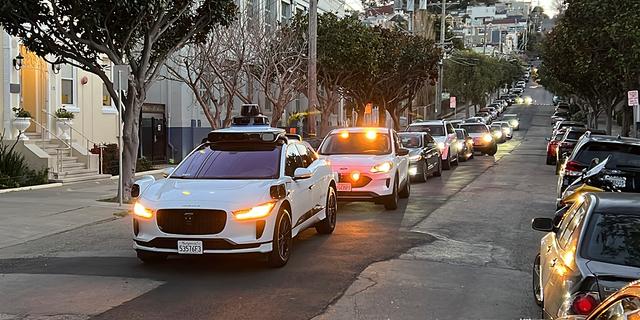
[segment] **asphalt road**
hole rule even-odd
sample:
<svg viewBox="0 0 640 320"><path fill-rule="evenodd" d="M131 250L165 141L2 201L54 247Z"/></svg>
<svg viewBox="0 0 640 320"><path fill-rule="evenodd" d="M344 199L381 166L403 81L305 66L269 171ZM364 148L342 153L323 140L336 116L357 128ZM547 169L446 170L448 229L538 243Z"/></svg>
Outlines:
<svg viewBox="0 0 640 320"><path fill-rule="evenodd" d="M535 317L539 312L530 295L530 268L541 235L529 229L530 218L539 215L550 215L553 211L554 178L552 168L544 165L544 137L549 129L548 118L554 109L550 106L512 106L508 112L521 114L521 128L510 141L499 146L499 152L493 157L476 154L476 158L421 184L413 184L410 199L401 200L399 210L385 211L383 207L368 203L340 203L337 228L332 235L320 235L310 228L295 239L291 260L285 268L269 269L265 262L245 257L213 257L201 259L177 257L156 265L142 265L131 248L131 217L109 221L50 236L0 250L0 319L195 319L309 319L317 316L331 318L353 318L350 314L337 312L346 292L370 266L400 258L419 259L437 264L433 273L450 285L477 285L490 274L493 280L486 292L496 291L514 298L506 312L491 313L495 306L485 305L482 313L494 318ZM551 103L551 95L540 87L525 91L539 103ZM479 308L471 302L456 304L456 314L474 314ZM457 318L445 309L436 308L426 318ZM474 252L488 249L492 258L489 262L477 263ZM453 270L460 266L470 268L467 275L435 272L446 269ZM439 292L433 291L433 297L413 296L406 299L438 301ZM454 213L461 212L473 214L462 219ZM508 197L503 195L515 188L518 192ZM489 242L494 246L487 249L481 246ZM378 318L375 313L362 318ZM451 246L449 240L455 240L458 246ZM399 314L393 318L408 318Z"/></svg>

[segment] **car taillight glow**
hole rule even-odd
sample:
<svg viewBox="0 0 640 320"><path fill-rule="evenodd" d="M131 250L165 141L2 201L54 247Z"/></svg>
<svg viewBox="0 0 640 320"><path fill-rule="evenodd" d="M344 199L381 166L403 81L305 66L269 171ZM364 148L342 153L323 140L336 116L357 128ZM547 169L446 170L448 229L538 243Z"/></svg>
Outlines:
<svg viewBox="0 0 640 320"><path fill-rule="evenodd" d="M580 315L588 315L599 304L593 296L586 294L579 294L575 299L573 303L573 307L576 313Z"/></svg>
<svg viewBox="0 0 640 320"><path fill-rule="evenodd" d="M564 171L565 175L574 176L580 175L582 172L583 171L579 168L580 164L578 162L572 161L568 161L565 165L565 169Z"/></svg>

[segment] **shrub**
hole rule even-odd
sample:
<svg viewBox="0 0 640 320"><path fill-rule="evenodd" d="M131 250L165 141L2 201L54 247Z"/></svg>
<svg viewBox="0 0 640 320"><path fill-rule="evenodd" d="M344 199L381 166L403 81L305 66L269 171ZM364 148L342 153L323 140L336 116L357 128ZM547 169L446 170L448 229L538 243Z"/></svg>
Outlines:
<svg viewBox="0 0 640 320"><path fill-rule="evenodd" d="M585 111L579 110L581 111L576 112L573 114L571 119L574 121L576 121L584 123L588 123L588 119L587 114Z"/></svg>
<svg viewBox="0 0 640 320"><path fill-rule="evenodd" d="M26 178L24 184L26 186L45 184L49 183L49 168L45 168L42 170L31 170L27 173Z"/></svg>
<svg viewBox="0 0 640 320"><path fill-rule="evenodd" d="M152 169L153 169L153 165L151 161L145 157L140 157L142 158L137 159L136 166L136 172L139 172L148 171Z"/></svg>
<svg viewBox="0 0 640 320"><path fill-rule="evenodd" d="M30 118L32 117L29 111L25 110L21 107L22 108L13 107L12 109L14 112L16 117L21 118Z"/></svg>
<svg viewBox="0 0 640 320"><path fill-rule="evenodd" d="M55 115L57 118L64 119L74 119L75 115L72 112L68 111L63 107L60 108L55 111Z"/></svg>
<svg viewBox="0 0 640 320"><path fill-rule="evenodd" d="M15 188L19 187L20 186L18 182L8 175L4 174L5 173L0 172L0 189Z"/></svg>

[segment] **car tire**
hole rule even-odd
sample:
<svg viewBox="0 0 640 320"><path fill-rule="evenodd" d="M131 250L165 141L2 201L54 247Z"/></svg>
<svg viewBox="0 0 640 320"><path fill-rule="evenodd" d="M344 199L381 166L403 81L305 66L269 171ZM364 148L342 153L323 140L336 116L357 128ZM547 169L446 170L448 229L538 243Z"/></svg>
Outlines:
<svg viewBox="0 0 640 320"><path fill-rule="evenodd" d="M428 178L429 173L428 170L427 160L425 159L423 162L422 160L421 169L416 175L416 181L421 182L426 182Z"/></svg>
<svg viewBox="0 0 640 320"><path fill-rule="evenodd" d="M326 209L326 217L315 226L316 231L320 234L331 234L334 230L336 225L337 213L337 199L336 192L333 186L330 186L328 190Z"/></svg>
<svg viewBox="0 0 640 320"><path fill-rule="evenodd" d="M451 152L450 148L447 155L447 159L442 163L443 165L443 169L446 170L450 170L451 168Z"/></svg>
<svg viewBox="0 0 640 320"><path fill-rule="evenodd" d="M461 162L465 162L469 159L466 154L467 153L463 153L462 157L459 157L459 159Z"/></svg>
<svg viewBox="0 0 640 320"><path fill-rule="evenodd" d="M473 147L472 148L470 154L469 160L470 159L474 159L474 155L475 151Z"/></svg>
<svg viewBox="0 0 640 320"><path fill-rule="evenodd" d="M460 160L460 156L459 151L456 151L456 156L454 160L456 160L452 163L455 167L456 166L459 164Z"/></svg>
<svg viewBox="0 0 640 320"><path fill-rule="evenodd" d="M410 179L407 178L404 187L400 190L399 194L399 198L409 198L410 194Z"/></svg>
<svg viewBox="0 0 640 320"><path fill-rule="evenodd" d="M137 257L143 262L149 264L158 263L166 260L168 256L167 254L158 253L141 250L136 250Z"/></svg>
<svg viewBox="0 0 640 320"><path fill-rule="evenodd" d="M392 194L387 196L387 197L384 203L384 206L386 210L396 210L398 207L398 177L396 177L394 182Z"/></svg>
<svg viewBox="0 0 640 320"><path fill-rule="evenodd" d="M552 157L547 156L546 159L546 164L549 165L554 165L555 163L555 159L556 158Z"/></svg>
<svg viewBox="0 0 640 320"><path fill-rule="evenodd" d="M488 152L486 153L490 156L494 156L497 152L497 145L494 145L492 149Z"/></svg>
<svg viewBox="0 0 640 320"><path fill-rule="evenodd" d="M279 268L285 266L289 260L291 252L292 242L292 226L289 212L286 208L282 208L278 214L274 230L273 241L273 249L268 256L268 264L272 267Z"/></svg>
<svg viewBox="0 0 640 320"><path fill-rule="evenodd" d="M442 174L442 162L441 157L439 157L438 162L438 169L433 174L434 177L440 177Z"/></svg>
<svg viewBox="0 0 640 320"><path fill-rule="evenodd" d="M543 297L542 292L541 277L540 270L541 272L540 263L540 253L538 252L534 260L532 275L533 280L532 283L533 294L536 304L542 307Z"/></svg>

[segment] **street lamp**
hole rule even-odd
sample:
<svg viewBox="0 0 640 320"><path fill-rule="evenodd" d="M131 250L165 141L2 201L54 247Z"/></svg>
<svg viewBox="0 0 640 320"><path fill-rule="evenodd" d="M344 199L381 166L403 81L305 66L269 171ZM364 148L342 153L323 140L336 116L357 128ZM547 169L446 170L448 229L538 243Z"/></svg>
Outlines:
<svg viewBox="0 0 640 320"><path fill-rule="evenodd" d="M23 64L24 57L23 57L20 52L13 60L13 64L14 68L18 71L20 70Z"/></svg>
<svg viewBox="0 0 640 320"><path fill-rule="evenodd" d="M61 67L61 63L59 61L55 61L57 62L52 63L52 70L54 74L59 74Z"/></svg>

